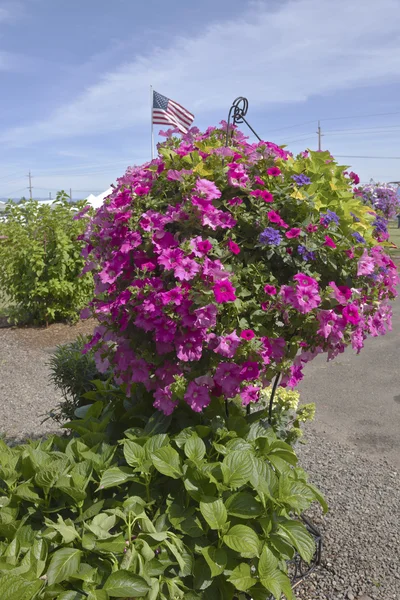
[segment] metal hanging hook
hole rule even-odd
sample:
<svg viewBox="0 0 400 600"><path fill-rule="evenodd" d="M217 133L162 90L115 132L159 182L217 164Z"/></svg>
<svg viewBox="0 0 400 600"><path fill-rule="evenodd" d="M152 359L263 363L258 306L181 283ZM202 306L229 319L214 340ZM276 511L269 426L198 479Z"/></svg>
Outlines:
<svg viewBox="0 0 400 600"><path fill-rule="evenodd" d="M229 111L227 123L226 138L226 146L228 146L230 134L231 117L232 119L232 125L240 124L244 122L257 138L260 141L262 141L258 134L255 131L248 122L245 117L247 113L249 104L247 98L243 97L239 97L234 100L231 107Z"/></svg>

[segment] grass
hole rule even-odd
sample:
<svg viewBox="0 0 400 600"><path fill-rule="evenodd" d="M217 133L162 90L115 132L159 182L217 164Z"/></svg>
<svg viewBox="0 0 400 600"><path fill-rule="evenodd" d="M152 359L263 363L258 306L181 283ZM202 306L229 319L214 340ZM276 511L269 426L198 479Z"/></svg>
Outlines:
<svg viewBox="0 0 400 600"><path fill-rule="evenodd" d="M397 220L394 222L390 221L389 226L389 228L390 242L394 243L397 247L397 248L390 249L390 254L394 257L398 259L400 259L400 229L398 229L397 224Z"/></svg>

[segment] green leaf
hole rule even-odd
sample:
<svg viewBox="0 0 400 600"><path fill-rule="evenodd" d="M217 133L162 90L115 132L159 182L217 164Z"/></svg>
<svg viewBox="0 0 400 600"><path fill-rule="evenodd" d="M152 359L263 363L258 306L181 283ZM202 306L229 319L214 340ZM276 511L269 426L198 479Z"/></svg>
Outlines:
<svg viewBox="0 0 400 600"><path fill-rule="evenodd" d="M105 489L120 485L126 482L135 478L135 474L133 473L131 468L127 467L111 467L104 472L101 478L98 490Z"/></svg>
<svg viewBox="0 0 400 600"><path fill-rule="evenodd" d="M240 563L232 572L228 580L230 582L234 585L235 589L239 591L246 591L256 584L257 580L252 577L251 574L250 565L246 563Z"/></svg>
<svg viewBox="0 0 400 600"><path fill-rule="evenodd" d="M229 497L226 501L225 504L228 514L240 518L255 518L260 516L264 510L262 506L249 492L239 492Z"/></svg>
<svg viewBox="0 0 400 600"><path fill-rule="evenodd" d="M151 459L151 456L156 450L169 444L169 438L167 434L157 434L150 437L146 442L144 446L145 454L147 459Z"/></svg>
<svg viewBox="0 0 400 600"><path fill-rule="evenodd" d="M296 549L305 562L309 563L313 557L316 549L314 540L305 527L300 521L288 520L283 523L280 523L279 532L280 535L288 540Z"/></svg>
<svg viewBox="0 0 400 600"><path fill-rule="evenodd" d="M32 600L36 595L36 594L44 585L43 581L29 581L19 576L12 573L6 573L0 577L0 596L1 600Z"/></svg>
<svg viewBox="0 0 400 600"><path fill-rule="evenodd" d="M128 464L133 467L140 466L143 462L145 458L145 453L144 448L135 442L130 440L124 440L124 453L125 459Z"/></svg>
<svg viewBox="0 0 400 600"><path fill-rule="evenodd" d="M83 600L87 597L82 594L76 591L66 591L57 596L57 600Z"/></svg>
<svg viewBox="0 0 400 600"><path fill-rule="evenodd" d="M211 546L205 547L207 548L202 548L201 551L211 571L212 577L216 577L222 574L226 566L227 562L227 555L225 550Z"/></svg>
<svg viewBox="0 0 400 600"><path fill-rule="evenodd" d="M206 451L206 447L202 439L197 436L193 436L185 443L184 450L186 457L194 462L200 462L204 457Z"/></svg>
<svg viewBox="0 0 400 600"><path fill-rule="evenodd" d="M109 600L109 597L108 593L104 590L96 590L89 592L87 599L88 600Z"/></svg>
<svg viewBox="0 0 400 600"><path fill-rule="evenodd" d="M221 530L227 521L227 512L222 499L218 498L208 497L204 497L200 503L200 510L204 518L207 522L211 529Z"/></svg>
<svg viewBox="0 0 400 600"><path fill-rule="evenodd" d="M313 492L316 499L320 504L325 515L328 512L329 508L327 503L324 497L321 492L317 487L312 484L306 482L306 486Z"/></svg>
<svg viewBox="0 0 400 600"><path fill-rule="evenodd" d="M176 479L180 478L182 474L181 464L180 457L177 451L173 449L170 445L161 448L155 451L151 456L152 461L155 468L161 473L169 477Z"/></svg>
<svg viewBox="0 0 400 600"><path fill-rule="evenodd" d="M67 579L79 570L80 562L82 553L80 550L73 548L64 548L57 551L53 554L47 573L47 577L48 585L61 582Z"/></svg>
<svg viewBox="0 0 400 600"><path fill-rule="evenodd" d="M235 451L224 457L221 468L223 475L224 483L234 489L240 487L248 482L252 474L254 468L253 461L253 457L251 453L247 451Z"/></svg>
<svg viewBox="0 0 400 600"><path fill-rule="evenodd" d="M145 596L151 589L143 578L128 571L124 570L120 570L111 574L105 583L103 587L110 597L121 598L136 598Z"/></svg>
<svg viewBox="0 0 400 600"><path fill-rule="evenodd" d="M255 531L249 527L244 525L234 525L223 538L225 544L230 548L246 558L258 557L260 555L261 545L259 538Z"/></svg>

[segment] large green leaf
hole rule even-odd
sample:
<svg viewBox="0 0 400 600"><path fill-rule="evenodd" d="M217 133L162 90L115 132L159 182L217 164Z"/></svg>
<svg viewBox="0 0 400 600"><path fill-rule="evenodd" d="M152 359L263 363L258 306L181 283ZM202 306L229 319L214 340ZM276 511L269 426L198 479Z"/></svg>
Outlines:
<svg viewBox="0 0 400 600"><path fill-rule="evenodd" d="M304 525L300 521L288 520L280 524L278 532L281 536L288 540L296 548L303 560L309 563L313 558L316 548L314 539L309 533Z"/></svg>
<svg viewBox="0 0 400 600"><path fill-rule="evenodd" d="M64 548L55 552L52 557L47 573L47 579L49 586L55 583L59 583L67 579L72 575L76 573L79 569L82 552L78 549L74 548Z"/></svg>
<svg viewBox="0 0 400 600"><path fill-rule="evenodd" d="M109 600L109 596L106 590L96 590L88 593L90 594L88 595L87 600Z"/></svg>
<svg viewBox="0 0 400 600"><path fill-rule="evenodd" d="M126 482L135 478L135 475L130 467L111 467L104 472L101 478L98 490L105 489L120 485Z"/></svg>
<svg viewBox="0 0 400 600"><path fill-rule="evenodd" d="M143 597L150 591L150 587L143 578L128 571L124 570L120 570L111 574L104 584L103 588L111 598L132 598Z"/></svg>
<svg viewBox="0 0 400 600"><path fill-rule="evenodd" d="M12 573L7 573L0 576L0 596L1 600L30 600L35 597L36 593L43 587L43 581L29 581L19 576Z"/></svg>
<svg viewBox="0 0 400 600"><path fill-rule="evenodd" d="M200 549L211 571L212 577L216 577L223 573L227 563L227 555L224 549L209 546L208 547Z"/></svg>
<svg viewBox="0 0 400 600"><path fill-rule="evenodd" d="M232 495L226 500L225 504L228 514L240 518L252 518L259 517L263 511L263 507L249 492L239 492Z"/></svg>
<svg viewBox="0 0 400 600"><path fill-rule="evenodd" d="M135 467L140 466L143 462L145 458L145 453L144 448L135 442L127 439L124 442L124 453L125 459L130 466Z"/></svg>
<svg viewBox="0 0 400 600"><path fill-rule="evenodd" d="M226 545L243 556L248 558L257 557L260 555L261 545L260 541L256 532L248 526L242 525L234 525L223 538Z"/></svg>
<svg viewBox="0 0 400 600"><path fill-rule="evenodd" d="M202 439L197 436L198 435L194 435L186 441L184 448L185 455L191 460L197 463L201 461L204 457L206 451L206 447Z"/></svg>
<svg viewBox="0 0 400 600"><path fill-rule="evenodd" d="M252 454L248 451L234 451L224 457L221 467L225 484L234 489L240 487L248 482L252 474L254 467Z"/></svg>
<svg viewBox="0 0 400 600"><path fill-rule="evenodd" d="M220 530L225 524L227 520L227 512L222 499L218 498L208 497L204 497L200 503L200 511L210 527L212 529Z"/></svg>
<svg viewBox="0 0 400 600"><path fill-rule="evenodd" d="M169 477L176 479L180 478L182 475L181 461L178 452L169 445L160 448L154 452L151 456L152 461L155 468L161 473Z"/></svg>
<svg viewBox="0 0 400 600"><path fill-rule="evenodd" d="M232 572L228 580L228 581L232 583L236 590L241 591L246 591L248 590L257 583L257 580L251 576L250 564L244 563L240 563Z"/></svg>
<svg viewBox="0 0 400 600"><path fill-rule="evenodd" d="M283 592L288 600L292 600L293 596L290 581L286 574L278 569L278 560L269 548L265 544L261 555L258 567L258 573L262 584L268 591L272 593L277 600L280 600L282 593Z"/></svg>
<svg viewBox="0 0 400 600"><path fill-rule="evenodd" d="M57 595L57 600L83 600L87 597L85 596L79 592L75 591L64 591L66 592L62 592L58 597Z"/></svg>

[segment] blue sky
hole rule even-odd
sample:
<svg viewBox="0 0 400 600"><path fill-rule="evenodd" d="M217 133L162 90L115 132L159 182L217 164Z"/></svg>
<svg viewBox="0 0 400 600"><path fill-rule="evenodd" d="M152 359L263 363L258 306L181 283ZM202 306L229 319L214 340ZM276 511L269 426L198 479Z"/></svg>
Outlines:
<svg viewBox="0 0 400 600"><path fill-rule="evenodd" d="M231 102L238 94L249 97L248 119L263 138L287 145L294 152L317 147L317 120L321 119L324 145L345 164L351 165L364 182L371 178L382 181L400 180L400 159L357 158L361 156L400 157L400 32L397 0L205 0L201 2L148 0L9 0L0 0L0 197L19 197L26 192L28 170L32 170L35 197L47 197L60 189L72 189L74 198L102 192L130 165L143 163L150 158L150 109L149 86L184 105L196 116L195 123L200 129L226 118Z"/></svg>

